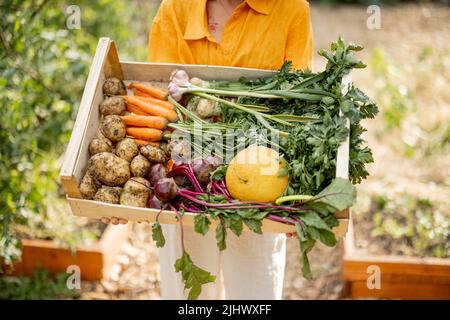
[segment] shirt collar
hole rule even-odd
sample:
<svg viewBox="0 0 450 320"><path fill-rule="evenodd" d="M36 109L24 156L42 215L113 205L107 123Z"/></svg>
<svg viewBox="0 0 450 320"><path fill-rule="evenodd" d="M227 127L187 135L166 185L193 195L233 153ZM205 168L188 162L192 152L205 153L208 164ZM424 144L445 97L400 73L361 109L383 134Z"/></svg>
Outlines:
<svg viewBox="0 0 450 320"><path fill-rule="evenodd" d="M184 34L184 39L189 40L197 40L206 37L211 41L214 41L210 34L208 30L207 24L206 11L206 6L207 0L200 0L198 1L193 1L193 3L186 27ZM261 14L267 15L270 11L272 7L274 0L245 0L244 2L253 10Z"/></svg>
<svg viewBox="0 0 450 320"><path fill-rule="evenodd" d="M245 1L250 8L257 12L261 14L268 15L272 7L274 0L247 0Z"/></svg>

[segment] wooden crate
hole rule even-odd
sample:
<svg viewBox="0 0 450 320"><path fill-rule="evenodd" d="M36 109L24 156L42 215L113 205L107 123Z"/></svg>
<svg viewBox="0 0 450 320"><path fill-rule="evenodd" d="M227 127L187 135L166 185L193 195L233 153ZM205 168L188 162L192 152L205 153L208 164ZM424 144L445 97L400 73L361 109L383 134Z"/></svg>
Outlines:
<svg viewBox="0 0 450 320"><path fill-rule="evenodd" d="M197 77L207 80L237 80L242 76L253 79L272 75L273 71L244 68L195 65L185 65L166 63L125 62L119 60L114 42L107 38L101 38L96 51L89 74L70 141L68 145L60 175L62 184L67 194L67 198L74 215L98 219L104 216L109 217L115 216L132 221L155 221L158 210L117 205L82 199L78 186L85 171L89 157L88 150L88 145L98 129L100 118L98 105L103 99L102 85L105 79L113 76L126 81L137 81L150 82L155 85L165 86L168 82L171 72L175 69L184 69L191 77ZM347 139L338 150L337 165L337 177L348 178L349 143ZM281 233L294 232L294 227L265 219L262 227L264 232ZM340 220L339 226L335 230L336 235L344 235L347 229L349 210L335 214ZM160 223L171 224L177 224L175 214L171 211L163 211L159 218ZM186 213L183 218L183 223L188 226L193 224L194 214Z"/></svg>
<svg viewBox="0 0 450 320"><path fill-rule="evenodd" d="M365 254L362 250L355 247L353 229L352 223L350 221L349 229L344 241L344 255L342 269L342 276L345 283L345 296L353 298L375 298L398 299L450 299L450 259L412 257L376 255ZM374 265L380 267L381 281L380 289L369 289L367 285L367 279L371 273L368 273L368 267Z"/></svg>
<svg viewBox="0 0 450 320"><path fill-rule="evenodd" d="M89 246L83 246L77 247L76 252L72 253L69 249L62 248L56 245L53 241L47 240L37 240L23 239L21 260L14 264L13 268L9 267L3 266L7 274L32 276L34 270L41 268L47 269L53 275L67 271L68 266L75 265L80 268L81 275L81 279L91 281L101 280L108 277L112 266L121 248L121 245L127 238L131 229L131 224L126 225L114 226L108 226L103 233L100 239Z"/></svg>

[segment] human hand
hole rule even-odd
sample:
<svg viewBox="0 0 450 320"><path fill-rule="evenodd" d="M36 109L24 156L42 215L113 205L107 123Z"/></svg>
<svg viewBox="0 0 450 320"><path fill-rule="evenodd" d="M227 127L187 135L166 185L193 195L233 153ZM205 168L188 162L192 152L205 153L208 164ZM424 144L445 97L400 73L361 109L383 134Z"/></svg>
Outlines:
<svg viewBox="0 0 450 320"><path fill-rule="evenodd" d="M289 232L291 233L286 233L287 238L295 238L297 236L296 233L297 232Z"/></svg>
<svg viewBox="0 0 450 320"><path fill-rule="evenodd" d="M100 219L102 223L108 224L110 223L114 225L123 224L127 224L128 222L128 220L114 217L109 218L107 217L103 217Z"/></svg>

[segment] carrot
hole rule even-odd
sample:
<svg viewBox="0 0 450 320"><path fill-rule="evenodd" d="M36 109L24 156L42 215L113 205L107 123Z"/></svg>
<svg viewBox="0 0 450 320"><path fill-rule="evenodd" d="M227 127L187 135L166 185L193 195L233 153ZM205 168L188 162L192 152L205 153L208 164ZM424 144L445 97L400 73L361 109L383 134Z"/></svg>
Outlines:
<svg viewBox="0 0 450 320"><path fill-rule="evenodd" d="M141 91L161 100L166 100L168 94L167 91L157 88L152 87L141 83L131 83L128 88L133 88Z"/></svg>
<svg viewBox="0 0 450 320"><path fill-rule="evenodd" d="M139 146L143 146L149 144L153 146L158 147L160 146L160 143L158 142L150 141L139 139L134 139L135 143Z"/></svg>
<svg viewBox="0 0 450 320"><path fill-rule="evenodd" d="M128 135L141 140L158 141L162 140L162 131L158 129L151 128L137 127L127 127L126 131Z"/></svg>
<svg viewBox="0 0 450 320"><path fill-rule="evenodd" d="M151 95L142 91L138 89L135 89L134 92L135 96L146 97L152 97Z"/></svg>
<svg viewBox="0 0 450 320"><path fill-rule="evenodd" d="M134 115L130 115L128 116L121 116L121 118L125 123L127 126L146 127L164 130L167 126L168 121L164 118L159 116L154 116Z"/></svg>
<svg viewBox="0 0 450 320"><path fill-rule="evenodd" d="M131 104L127 103L127 111L131 112L137 115L148 116L150 115L144 112L139 108Z"/></svg>
<svg viewBox="0 0 450 320"><path fill-rule="evenodd" d="M123 96L126 102L140 108L141 110L142 111L154 116L161 116L172 122L174 122L178 120L178 116L176 112L173 110L169 110L163 107L149 103L150 102L143 101L136 97L132 96Z"/></svg>
<svg viewBox="0 0 450 320"><path fill-rule="evenodd" d="M167 101L161 100L155 98L142 96L137 96L137 98L143 101L147 102L164 107L167 109L172 110L176 109L175 108L175 106L171 103Z"/></svg>
<svg viewBox="0 0 450 320"><path fill-rule="evenodd" d="M170 171L172 170L174 165L174 161L171 159L169 159L166 165L167 169Z"/></svg>

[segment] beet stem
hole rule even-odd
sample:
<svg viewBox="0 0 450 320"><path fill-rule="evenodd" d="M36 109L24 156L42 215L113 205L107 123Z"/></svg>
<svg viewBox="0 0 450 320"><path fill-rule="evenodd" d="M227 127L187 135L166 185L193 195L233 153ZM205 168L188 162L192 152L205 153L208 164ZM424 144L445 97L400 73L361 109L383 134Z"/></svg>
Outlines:
<svg viewBox="0 0 450 320"><path fill-rule="evenodd" d="M180 227L180 235L182 248L183 252L185 252L184 239L184 234L182 220L181 214L179 212L174 206L170 205L171 209L175 212L178 218Z"/></svg>
<svg viewBox="0 0 450 320"><path fill-rule="evenodd" d="M185 193L186 190L179 190L177 194L180 196L192 201L198 204L208 207L216 208L235 209L277 209L287 211L293 211L297 212L299 209L289 207L272 205L263 203L251 202L240 202L218 203L211 203L197 199L196 197ZM246 206L242 206L246 204Z"/></svg>
<svg viewBox="0 0 450 320"><path fill-rule="evenodd" d="M277 216L275 215L269 214L265 217L270 220L287 224L291 224L295 225L296 221L292 219Z"/></svg>

